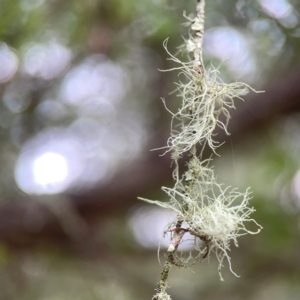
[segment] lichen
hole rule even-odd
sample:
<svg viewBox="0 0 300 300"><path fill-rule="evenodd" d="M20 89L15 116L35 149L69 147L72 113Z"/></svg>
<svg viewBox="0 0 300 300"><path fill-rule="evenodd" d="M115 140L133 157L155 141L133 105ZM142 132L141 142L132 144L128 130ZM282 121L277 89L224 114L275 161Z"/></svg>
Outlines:
<svg viewBox="0 0 300 300"><path fill-rule="evenodd" d="M191 32L193 32L180 48L181 53L192 54L187 61L183 61L177 56L171 54L167 47L167 39L163 45L172 61L179 65L166 71L178 71L180 80L176 85L176 93L182 103L175 113L168 108L164 99L162 99L165 106L172 116L171 125L171 135L165 147L159 148L171 153L171 158L174 163L173 180L174 178L174 187L161 187L168 197L167 202L142 198L138 199L175 211L177 216L175 220L167 225L164 234L171 233L171 239L166 264L159 284L158 292L155 299L171 299L164 292L170 266L189 267L208 258L214 252L219 263L218 271L222 281L221 268L226 257L231 271L234 275L238 276L231 268L231 258L228 253L230 249L231 241L238 247L238 237L247 234L256 234L263 228L250 215L256 210L249 206L250 190L239 192L236 188L227 187L217 182L211 163L212 159L202 160L202 154L204 147L208 146L215 154L220 144L214 140L216 127L220 127L227 133L227 127L230 116L229 110L235 108L234 99L242 99L252 88L243 82L225 83L220 79L219 71L212 67L205 69L202 58L202 41L204 30L204 0L198 0L196 17L187 17ZM195 250L186 257L177 254L177 249L187 231L194 237L192 242ZM179 159L190 157L186 164L187 169L181 176ZM250 231L245 225L250 222L254 223L257 227L257 231ZM226 118L221 122L220 115Z"/></svg>

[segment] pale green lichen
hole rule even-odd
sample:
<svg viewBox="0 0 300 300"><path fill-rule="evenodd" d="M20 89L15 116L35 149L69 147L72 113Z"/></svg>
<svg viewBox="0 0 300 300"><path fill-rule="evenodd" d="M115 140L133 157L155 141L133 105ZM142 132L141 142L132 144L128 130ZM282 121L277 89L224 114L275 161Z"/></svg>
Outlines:
<svg viewBox="0 0 300 300"><path fill-rule="evenodd" d="M161 148L171 153L171 157L174 163L173 179L175 183L173 188L161 187L170 199L166 202L149 200L144 198L139 199L176 212L177 216L175 220L166 226L165 234L171 232L171 241L168 250L168 257L162 275L157 294L155 299L170 299L165 292L166 282L170 266L188 267L209 257L211 253L215 253L219 264L219 273L222 281L221 269L225 257L228 261L231 272L236 276L231 267L231 259L229 255L231 241L238 247L238 237L247 234L256 234L263 228L250 216L255 210L249 206L250 194L249 189L244 193L230 187L225 187L217 182L213 169L210 165L211 159L202 161L202 151L207 144L215 154L218 144L214 139L216 127L221 127L227 133L227 127L230 117L229 110L234 108L234 98L242 99L250 89L255 91L245 83L238 82L227 84L220 79L219 71L211 67L206 71L202 59L202 41L204 29L204 0L198 0L196 17L187 17L193 33L181 48L181 52L193 53L193 58L185 62L168 52L166 39L164 46L172 61L179 65L167 71L177 70L182 79L176 86L177 95L181 100L181 107L175 112L169 110L163 98L163 103L172 116L171 127L171 135L165 147ZM193 243L196 254L190 253L185 259L183 255L177 255L177 249L187 231L194 237ZM187 151L190 158L187 164L187 170L180 177L179 166L179 161ZM251 221L258 227L254 232L247 229L245 225ZM225 116L224 121L219 120L221 115Z"/></svg>
<svg viewBox="0 0 300 300"><path fill-rule="evenodd" d="M165 291L162 292L160 292L155 295L156 296L151 299L153 300L171 300L170 294L169 296Z"/></svg>
<svg viewBox="0 0 300 300"><path fill-rule="evenodd" d="M227 132L227 126L230 118L229 109L235 108L234 103L234 99L238 98L240 99L248 93L251 87L244 83L238 82L227 84L220 79L219 71L212 67L207 70L203 67L201 74L194 67L196 61L183 62L178 58L172 55L167 49L167 39L164 46L169 55L171 60L179 64L179 66L165 71L170 71L177 70L183 77L184 82L176 83L177 87L176 89L177 95L181 100L181 106L177 112L173 112L168 109L163 98L163 102L167 110L172 114L171 129L171 137L168 139L167 146L159 148L177 152L179 156L185 152L189 151L193 146L199 143L201 145L208 143L209 147L214 151L218 145L213 138L215 128L218 126L222 128ZM220 121L219 117L223 114L225 117L225 122ZM177 129L179 122L181 125L180 130Z"/></svg>
<svg viewBox="0 0 300 300"><path fill-rule="evenodd" d="M195 239L194 241L195 249L200 253L193 259L190 255L187 259L177 257L183 266L189 266L198 261L204 260L201 255L206 253L205 246L209 247L209 253L215 252L219 263L219 269L222 265L223 259L227 258L231 272L236 275L232 270L230 256L227 254L230 249L230 241L233 241L236 246L238 246L238 237L247 234L255 234L259 232L262 227L249 217L255 210L248 206L250 197L249 190L243 193L229 187L225 188L216 182L213 170L207 166L207 162L201 163L198 158L194 157L189 163L189 168L185 175L185 183L188 179L189 183L184 185L181 180L172 188L162 187L163 191L168 195L169 201L167 202L156 201L140 198L140 199L152 204L175 211L177 215L176 220L167 226L167 231L176 226L177 221L183 222L184 229L197 238L204 241L204 245ZM245 224L245 223L252 222L258 226L258 230L254 232L247 229ZM223 279L220 272L221 279Z"/></svg>

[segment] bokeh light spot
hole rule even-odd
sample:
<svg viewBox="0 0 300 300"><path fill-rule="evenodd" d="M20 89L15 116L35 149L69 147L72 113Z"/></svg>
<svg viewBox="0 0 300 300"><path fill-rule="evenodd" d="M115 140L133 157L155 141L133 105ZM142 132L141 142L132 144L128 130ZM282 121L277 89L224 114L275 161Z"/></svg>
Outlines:
<svg viewBox="0 0 300 300"><path fill-rule="evenodd" d="M79 177L82 171L82 166L83 162L82 158L80 145L63 130L53 129L41 133L27 142L23 147L15 169L15 179L20 189L29 194L55 194L63 192L69 189Z"/></svg>
<svg viewBox="0 0 300 300"><path fill-rule="evenodd" d="M258 0L259 3L265 12L272 17L274 17L278 19L281 18L285 17L290 14L293 8L292 7L290 3L286 0L275 0L277 1L271 0Z"/></svg>
<svg viewBox="0 0 300 300"><path fill-rule="evenodd" d="M18 68L19 62L17 57L15 53L11 50L9 48L5 43L0 43L0 83L2 82L6 82L12 78L15 74Z"/></svg>
<svg viewBox="0 0 300 300"><path fill-rule="evenodd" d="M29 11L35 9L44 4L45 0L21 0L20 3L20 5L21 9L25 11Z"/></svg>
<svg viewBox="0 0 300 300"><path fill-rule="evenodd" d="M163 238L163 233L169 223L174 220L176 216L175 212L170 210L154 207L145 206L141 206L132 210L129 216L129 225L136 240L139 244L146 248L152 249L156 249L159 245L163 248L167 248L170 243L170 234ZM186 233L182 242L180 246L180 250L187 251L193 248L190 242L194 238L188 233Z"/></svg>
<svg viewBox="0 0 300 300"><path fill-rule="evenodd" d="M117 104L123 99L127 91L127 84L125 74L122 68L108 60L103 56L99 55L95 55L88 58L82 63L70 71L62 82L61 93L61 97L66 103L74 105L83 106L87 104L91 105L92 102L96 103L106 101Z"/></svg>
<svg viewBox="0 0 300 300"><path fill-rule="evenodd" d="M56 153L48 152L39 157L34 161L33 166L34 179L36 183L42 185L43 187L47 187L49 185L64 181L68 174L68 168L67 163L65 159L62 155Z"/></svg>
<svg viewBox="0 0 300 300"><path fill-rule="evenodd" d="M240 77L247 76L251 78L255 75L256 71L256 64L254 56L251 52L249 43L247 41L245 36L235 29L231 27L214 27L207 31L204 37L204 52L211 56L218 59L223 62L228 68L236 77Z"/></svg>
<svg viewBox="0 0 300 300"><path fill-rule="evenodd" d="M49 80L54 78L60 75L66 68L70 62L71 58L71 51L64 46L56 42L51 42L44 44L30 44L25 47L24 56L24 66L23 66L25 73L26 73L34 77L41 77L42 79Z"/></svg>

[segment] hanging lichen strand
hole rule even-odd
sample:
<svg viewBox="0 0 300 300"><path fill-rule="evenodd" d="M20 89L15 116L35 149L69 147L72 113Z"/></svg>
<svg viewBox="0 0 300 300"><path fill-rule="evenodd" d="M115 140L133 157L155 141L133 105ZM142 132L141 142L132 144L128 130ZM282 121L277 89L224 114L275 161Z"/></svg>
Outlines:
<svg viewBox="0 0 300 300"><path fill-rule="evenodd" d="M183 62L171 54L167 49L167 41L164 46L172 61L176 62L179 66L171 70L178 70L184 77L184 81L177 83L178 96L181 100L182 104L179 110L174 113L167 109L172 114L171 135L165 148L167 152L171 151L175 167L173 174L175 183L173 188L161 187L168 196L169 202L154 201L142 198L138 199L175 211L177 215L176 219L166 226L164 234L171 233L171 239L166 260L154 300L172 299L166 292L168 274L172 264L181 267L189 267L196 263L208 258L211 253L215 253L219 263L219 274L222 281L221 269L225 257L228 261L231 272L236 275L231 268L231 259L228 254L231 239L237 247L237 238L248 233L255 234L259 232L262 227L250 218L253 208L248 207L249 198L249 191L242 193L217 183L213 169L209 166L210 160L201 161L201 153L206 144L215 152L218 145L213 139L214 131L217 126L222 127L227 133L227 124L230 117L228 109L234 108L234 98L240 98L247 94L250 87L243 83L237 83L225 84L220 80L218 71L212 68L205 70L202 58L202 43L204 31L204 14L205 0L197 0L196 17L187 17L191 32L189 39L180 47L181 51L192 55L188 62ZM177 255L177 249L183 237L188 232L194 237L195 255L190 254L186 258ZM188 170L180 178L178 161L185 152L189 152ZM254 222L258 227L257 231L251 232L245 226L245 222ZM226 120L224 124L219 118L223 114ZM178 129L178 121L181 125L180 130L175 130L173 123Z"/></svg>

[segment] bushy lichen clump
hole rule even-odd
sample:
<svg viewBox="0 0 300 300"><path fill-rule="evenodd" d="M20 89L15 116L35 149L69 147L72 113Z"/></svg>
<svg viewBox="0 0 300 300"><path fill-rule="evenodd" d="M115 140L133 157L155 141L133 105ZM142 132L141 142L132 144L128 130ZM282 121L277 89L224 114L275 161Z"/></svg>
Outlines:
<svg viewBox="0 0 300 300"><path fill-rule="evenodd" d="M202 41L204 30L204 0L199 0L196 9L197 13L195 18L188 17L190 28L193 33L181 48L184 52L193 54L189 61L184 62L170 53L167 49L167 41L163 44L172 61L178 63L178 67L166 71L178 70L183 80L177 84L177 95L181 100L181 106L176 113L166 109L172 114L171 135L164 150L170 153L175 166L173 176L175 183L173 188L161 187L168 196L169 202L156 201L140 198L149 203L173 210L177 213L177 217L172 223L167 225L166 232L171 232L171 241L168 250L168 258L156 294L153 299L170 299L165 292L167 275L171 265L187 267L208 257L214 251L219 262L219 273L222 281L221 271L222 263L225 257L233 274L231 266L231 259L228 254L231 240L237 246L237 238L248 233L255 234L261 230L261 226L249 217L254 209L248 206L249 202L249 190L243 193L229 187L225 187L217 182L209 160L202 161L202 150L207 145L215 152L219 144L213 140L216 126L222 127L227 133L227 125L230 117L229 110L234 108L234 98L241 99L251 89L248 85L239 82L227 84L220 80L218 71L211 67L208 71L204 68L202 57ZM184 259L175 253L186 231L194 237L194 244L197 254ZM178 160L182 158L184 153L189 153L189 160L187 164L188 170L180 176ZM258 227L257 231L251 232L244 225L249 222L254 222ZM225 115L225 123L219 119L220 115Z"/></svg>
<svg viewBox="0 0 300 300"><path fill-rule="evenodd" d="M249 217L255 210L248 206L250 197L249 190L243 193L229 187L225 188L216 182L213 170L207 166L207 160L202 164L196 156L189 161L189 169L185 174L183 178L177 182L173 188L162 187L163 191L168 195L169 201L165 202L141 199L150 203L175 211L177 215L177 219L167 225L167 232L171 231L176 231L176 225L179 221L181 225L177 231L181 230L189 233L195 237L194 243L195 249L200 253L194 257L190 256L186 259L176 256L177 264L183 267L191 265L206 258L210 253L215 252L219 263L219 272L221 280L223 280L220 270L222 266L223 259L227 258L232 273L236 275L232 270L230 259L228 252L230 249L230 241L233 241L236 246L238 246L237 238L248 233L255 234L259 232L262 227ZM248 222L253 222L258 226L258 230L254 232L248 230L244 225ZM168 249L175 251L175 245ZM205 243L199 243L200 240Z"/></svg>
<svg viewBox="0 0 300 300"><path fill-rule="evenodd" d="M212 67L207 70L201 66L201 72L195 68L195 61L183 62L171 54L167 49L167 42L165 41L164 46L170 56L170 60L179 64L179 68L174 68L165 71L178 70L183 77L184 82L176 83L177 87L177 96L181 99L182 103L181 107L177 112L173 113L166 107L168 111L172 114L171 131L171 137L168 139L167 146L162 148L175 153L179 156L185 152L190 151L193 146L197 144L204 145L207 143L214 152L218 144L213 139L214 131L217 125L222 128L227 132L227 127L230 116L228 109L235 108L234 103L235 98L242 99L248 92L250 87L244 83L238 82L227 84L221 81L219 75L219 71ZM219 120L220 114L225 116L225 123ZM176 130L175 126L177 126L178 122L182 124L180 130Z"/></svg>

